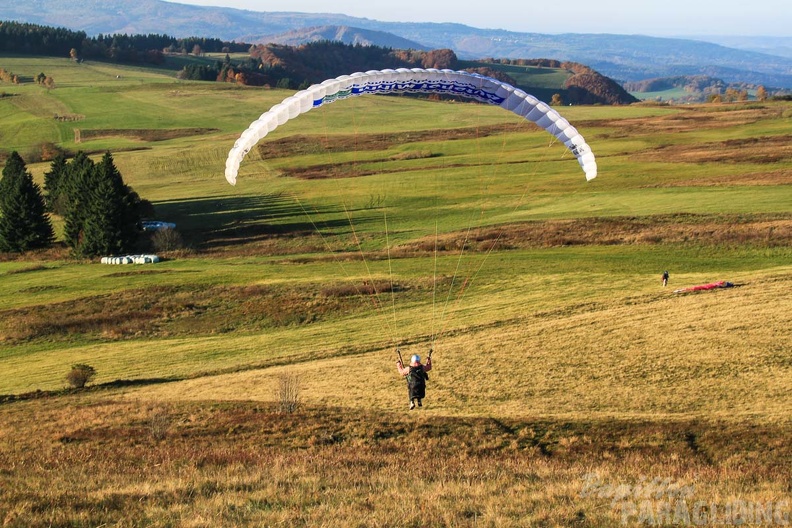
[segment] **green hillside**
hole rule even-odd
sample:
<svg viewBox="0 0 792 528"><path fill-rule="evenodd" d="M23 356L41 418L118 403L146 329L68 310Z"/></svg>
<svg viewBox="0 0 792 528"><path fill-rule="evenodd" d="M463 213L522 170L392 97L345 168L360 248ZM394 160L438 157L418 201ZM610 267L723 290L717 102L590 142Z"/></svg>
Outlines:
<svg viewBox="0 0 792 528"><path fill-rule="evenodd" d="M538 66L494 63L485 63L474 61L460 61L460 68L476 68L486 66L503 73L515 80L517 85L543 101L550 101L555 93L561 94L563 99L567 91L564 84L573 73L563 68L540 67Z"/></svg>
<svg viewBox="0 0 792 528"><path fill-rule="evenodd" d="M373 96L350 98L309 112L279 127L248 154L233 188L223 178L226 154L249 123L294 91L176 80L175 71L56 59L3 57L0 66L29 80L42 71L56 81L52 91L30 82L0 85L0 147L21 152L39 183L50 164L39 160L44 142L99 157L109 149L126 183L155 206L157 219L175 223L186 244L152 265L114 266L72 259L64 248L0 259L0 468L0 511L10 526L97 525L391 525L396 517L411 526L622 525L623 513L612 499L584 494L587 478L596 474L604 485L634 485L656 477L696 487L692 499L722 507L736 500L774 506L788 491L792 310L792 159L789 103L660 106L565 106L559 110L583 134L597 156L600 176L588 183L575 158L544 131L499 108L470 103ZM404 382L394 372L397 345L405 357L435 347L424 409L408 414ZM302 406L296 414L280 413L278 389L285 375L297 376ZM75 363L89 363L99 372L91 389L66 390L65 376ZM563 73L517 68L506 73L552 89ZM735 287L694 293L672 291L720 279ZM664 269L672 275L667 289L659 283ZM415 504L405 498L410 492L426 500Z"/></svg>

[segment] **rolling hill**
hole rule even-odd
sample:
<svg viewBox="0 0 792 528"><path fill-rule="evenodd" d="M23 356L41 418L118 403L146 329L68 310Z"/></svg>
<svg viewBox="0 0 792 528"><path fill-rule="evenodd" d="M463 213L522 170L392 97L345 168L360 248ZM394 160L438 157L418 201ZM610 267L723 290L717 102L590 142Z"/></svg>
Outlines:
<svg viewBox="0 0 792 528"><path fill-rule="evenodd" d="M284 33L268 36L243 36L240 40L245 42L268 43L296 46L310 42L325 41L333 41L353 45L372 46L370 45L399 49L430 50L428 46L386 32L369 30L346 26L318 26L314 27L295 29Z"/></svg>
<svg viewBox="0 0 792 528"><path fill-rule="evenodd" d="M123 32L130 33L165 33L177 36L203 36L215 38L258 41L284 38L295 39L293 32L321 26L344 26L391 34L429 48L451 48L463 59L490 57L513 58L549 58L584 63L607 76L622 81L633 81L661 77L687 75L707 75L721 78L728 83L762 84L768 87L792 89L792 58L733 48L702 41L651 37L636 35L520 33L494 29L480 29L459 24L401 23L384 22L336 14L268 13L213 7L198 7L154 0L113 0L109 2L69 0L32 0L28 2L6 3L0 7L0 18L84 30L90 34ZM382 45L388 45L395 37L388 37Z"/></svg>

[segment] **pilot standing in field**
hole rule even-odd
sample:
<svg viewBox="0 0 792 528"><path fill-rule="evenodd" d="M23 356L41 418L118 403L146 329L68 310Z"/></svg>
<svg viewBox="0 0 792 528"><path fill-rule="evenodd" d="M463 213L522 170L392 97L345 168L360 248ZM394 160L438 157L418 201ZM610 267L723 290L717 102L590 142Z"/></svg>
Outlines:
<svg viewBox="0 0 792 528"><path fill-rule="evenodd" d="M397 362L397 369L400 375L407 377L410 403L410 410L414 409L417 403L417 407L422 407L422 400L425 396L426 382L429 378L427 373L432 367L431 353L425 365L421 364L421 358L417 355L412 355L409 367L404 367L400 359Z"/></svg>
<svg viewBox="0 0 792 528"><path fill-rule="evenodd" d="M669 273L667 270L663 272L662 277L662 283L663 287L666 287L668 282L669 277Z"/></svg>

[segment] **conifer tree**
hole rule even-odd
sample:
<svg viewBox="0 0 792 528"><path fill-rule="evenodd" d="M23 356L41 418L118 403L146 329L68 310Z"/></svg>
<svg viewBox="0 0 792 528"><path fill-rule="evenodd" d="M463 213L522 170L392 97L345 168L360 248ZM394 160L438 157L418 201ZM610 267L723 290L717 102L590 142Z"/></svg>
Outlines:
<svg viewBox="0 0 792 528"><path fill-rule="evenodd" d="M78 255L87 256L112 255L130 251L137 239L139 218L138 207L140 199L124 182L114 163L112 156L108 151L99 163L88 165L82 158L73 160L68 171L69 192L69 211L66 217L65 234L68 243Z"/></svg>
<svg viewBox="0 0 792 528"><path fill-rule="evenodd" d="M122 253L125 249L123 228L124 212L123 198L119 193L113 181L100 174L94 174L93 185L90 191L90 198L86 206L86 213L82 229L82 234L78 250L79 254L86 256L111 255ZM96 165L95 172L100 172L100 166Z"/></svg>
<svg viewBox="0 0 792 528"><path fill-rule="evenodd" d="M83 231L89 199L89 191L91 187L94 162L81 150L67 165L59 186L59 208L65 220L64 231L64 237L66 244L78 253Z"/></svg>
<svg viewBox="0 0 792 528"><path fill-rule="evenodd" d="M44 174L44 182L45 200L48 210L57 214L63 215L65 212L65 204L59 202L61 194L61 186L66 176L67 164L64 152L59 152L52 162L50 170Z"/></svg>
<svg viewBox="0 0 792 528"><path fill-rule="evenodd" d="M17 152L12 152L5 165L0 182L0 251L19 252L46 247L52 244L54 238L52 226L46 214L44 200L39 187L33 180L32 176L27 170L24 162Z"/></svg>
<svg viewBox="0 0 792 528"><path fill-rule="evenodd" d="M111 153L107 152L96 168L102 178L107 179L112 182L113 191L119 198L121 209L118 219L120 223L121 245L124 251L131 250L137 240L139 234L141 200L138 194L130 187L125 184L121 175L115 165Z"/></svg>

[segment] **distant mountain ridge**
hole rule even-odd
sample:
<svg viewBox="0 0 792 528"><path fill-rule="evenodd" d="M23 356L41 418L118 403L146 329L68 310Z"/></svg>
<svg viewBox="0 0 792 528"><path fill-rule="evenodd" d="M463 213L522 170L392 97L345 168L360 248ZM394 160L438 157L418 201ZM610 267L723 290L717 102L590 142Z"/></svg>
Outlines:
<svg viewBox="0 0 792 528"><path fill-rule="evenodd" d="M792 58L792 37L754 36L749 37L741 36L692 36L686 38L718 44L727 47L750 51L783 57Z"/></svg>
<svg viewBox="0 0 792 528"><path fill-rule="evenodd" d="M461 58L549 58L586 64L605 75L623 82L678 75L708 75L721 78L730 83L762 84L769 87L792 88L792 58L733 48L696 40L649 37L637 35L577 34L552 35L477 28L456 24L385 22L337 14L267 13L220 7L203 7L152 0L28 0L24 2L8 2L0 5L0 19L22 21L81 30L93 35L100 33L164 33L178 37L200 36L259 43L269 40L296 38L295 31L326 26L357 28L371 32L368 37L377 45L390 46L382 33L388 33L427 49L450 48Z"/></svg>
<svg viewBox="0 0 792 528"><path fill-rule="evenodd" d="M257 43L269 43L296 46L310 42L325 41L335 41L347 44L369 46L374 45L399 49L429 50L431 48L420 43L399 37L390 33L346 26L325 25L321 26L295 29L282 34L267 36L246 36L241 39L246 42Z"/></svg>

